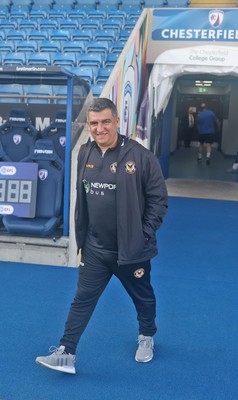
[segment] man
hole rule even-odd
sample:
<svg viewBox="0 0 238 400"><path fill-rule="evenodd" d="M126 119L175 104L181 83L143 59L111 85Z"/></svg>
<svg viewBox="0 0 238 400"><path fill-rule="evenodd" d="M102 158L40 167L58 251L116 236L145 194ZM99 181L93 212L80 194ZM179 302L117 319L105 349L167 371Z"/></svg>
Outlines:
<svg viewBox="0 0 238 400"><path fill-rule="evenodd" d="M220 124L218 119L213 111L207 109L206 103L202 103L200 107L202 109L201 110L198 114L197 120L198 126L199 135L199 139L198 158L197 156L198 161L202 161L202 152L204 143L206 143L206 164L208 165L210 164L210 160L212 149L212 143L214 142L216 130L219 130Z"/></svg>
<svg viewBox="0 0 238 400"><path fill-rule="evenodd" d="M36 358L36 363L52 369L68 373L75 374L75 355L78 342L88 323L99 298L113 274L119 279L135 304L139 326L138 347L135 358L139 362L149 362L153 357L154 342L153 337L156 332L155 316L156 312L156 300L150 281L150 259L157 254L156 231L160 226L167 209L167 191L158 161L152 153L135 141L118 134L119 119L116 107L111 100L104 98L95 98L89 107L87 115L87 124L93 140L81 146L78 157L78 168L77 197L75 212L75 224L77 247L81 249L82 255L79 271L78 288L66 322L64 334L60 341L60 346L49 356Z"/></svg>

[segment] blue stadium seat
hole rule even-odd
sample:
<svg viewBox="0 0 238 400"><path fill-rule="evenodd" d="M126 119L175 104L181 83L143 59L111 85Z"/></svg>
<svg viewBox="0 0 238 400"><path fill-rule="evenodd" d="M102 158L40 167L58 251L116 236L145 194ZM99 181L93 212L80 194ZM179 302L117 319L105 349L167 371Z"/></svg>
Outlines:
<svg viewBox="0 0 238 400"><path fill-rule="evenodd" d="M38 23L39 29L39 30L48 29L57 29L58 27L58 21L55 19L44 18L40 19Z"/></svg>
<svg viewBox="0 0 238 400"><path fill-rule="evenodd" d="M59 20L59 29L63 29L61 30L68 29L78 29L79 27L79 23L80 19L72 19L68 18L64 19L64 18Z"/></svg>
<svg viewBox="0 0 238 400"><path fill-rule="evenodd" d="M104 65L105 67L114 66L118 60L118 59L120 55L119 51L114 53L108 53L106 56L106 60L105 58Z"/></svg>
<svg viewBox="0 0 238 400"><path fill-rule="evenodd" d="M77 58L78 60L78 66L88 66L86 65L92 66L101 67L103 63L103 59L104 61L102 54L98 53L99 54L93 53L86 53L82 54L79 54Z"/></svg>
<svg viewBox="0 0 238 400"><path fill-rule="evenodd" d="M131 33L131 30L126 29L122 29L119 34L118 40L123 42L127 41Z"/></svg>
<svg viewBox="0 0 238 400"><path fill-rule="evenodd" d="M38 49L38 45L37 41L33 40L22 40L17 43L16 44L16 48L15 46L16 52L36 52Z"/></svg>
<svg viewBox="0 0 238 400"><path fill-rule="evenodd" d="M47 127L41 131L41 137L44 138L49 138L53 141L55 149L59 157L64 161L65 159L66 134L66 110L58 110L55 117L54 121Z"/></svg>
<svg viewBox="0 0 238 400"><path fill-rule="evenodd" d="M95 83L103 83L105 84L109 78L112 71L113 67L102 67L98 69L98 71L97 75L95 79Z"/></svg>
<svg viewBox="0 0 238 400"><path fill-rule="evenodd" d="M80 24L80 29L100 29L102 24L102 19L98 18L93 18L89 19L88 18L84 19L81 19Z"/></svg>
<svg viewBox="0 0 238 400"><path fill-rule="evenodd" d="M83 79L90 84L94 82L96 74L97 74L98 67L86 66L77 66L79 67L72 68L69 70L73 73Z"/></svg>
<svg viewBox="0 0 238 400"><path fill-rule="evenodd" d="M5 5L1 4L0 7L0 18L8 18L9 16L9 9L7 5Z"/></svg>
<svg viewBox="0 0 238 400"><path fill-rule="evenodd" d="M93 39L93 34L94 30L88 29L81 29L77 30L73 30L71 33L71 40L74 41L78 40L81 41L88 41Z"/></svg>
<svg viewBox="0 0 238 400"><path fill-rule="evenodd" d="M3 161L24 162L29 161L31 157L30 151L33 144L34 144L38 134L37 130L32 124L31 118L26 110L14 110L13 108L10 112L9 116L7 120L4 124L0 126L0 141L2 145L3 153L1 157Z"/></svg>
<svg viewBox="0 0 238 400"><path fill-rule="evenodd" d="M127 17L127 13L123 10L115 9L117 10L108 10L107 15L108 18L110 19L114 19L119 18L123 23L124 21Z"/></svg>
<svg viewBox="0 0 238 400"><path fill-rule="evenodd" d="M6 40L26 40L27 38L27 34L26 30L21 30L11 29L7 32L6 33Z"/></svg>
<svg viewBox="0 0 238 400"><path fill-rule="evenodd" d="M0 21L0 30L5 29L17 29L17 25L18 25L16 21L7 19L3 19L1 20Z"/></svg>
<svg viewBox="0 0 238 400"><path fill-rule="evenodd" d="M23 101L23 90L22 85L16 84L9 84L5 85L1 84L0 87L0 102L3 103L19 103Z"/></svg>
<svg viewBox="0 0 238 400"><path fill-rule="evenodd" d="M6 41L1 40L0 43L0 50L1 54L3 52L14 52L15 50L15 42L13 41L8 40Z"/></svg>
<svg viewBox="0 0 238 400"><path fill-rule="evenodd" d="M33 5L31 11L29 13L29 19L33 19L32 18L36 19L47 18L48 12L50 11L50 7L45 6L40 7L35 5Z"/></svg>
<svg viewBox="0 0 238 400"><path fill-rule="evenodd" d="M94 52L92 53L96 53L98 52L105 55L104 56L109 52L110 46L110 41L108 42L105 40L100 41L98 40L94 40L86 43L86 51L89 53Z"/></svg>
<svg viewBox="0 0 238 400"><path fill-rule="evenodd" d="M114 42L114 43L111 48L111 52L114 53L119 53L119 55L122 51L124 47L126 42L120 41L118 42Z"/></svg>
<svg viewBox="0 0 238 400"><path fill-rule="evenodd" d="M29 65L44 65L49 66L51 65L51 61L50 54L49 54L46 52L37 52L30 54L28 58L27 63Z"/></svg>
<svg viewBox="0 0 238 400"><path fill-rule="evenodd" d="M24 85L23 90L25 96L29 96L30 97L25 97L27 103L48 104L52 103L51 102L51 98L49 97L53 96L52 86L43 84L32 85L28 84L30 85Z"/></svg>
<svg viewBox="0 0 238 400"><path fill-rule="evenodd" d="M104 30L110 29L114 29L118 31L119 32L122 28L123 24L122 26L123 21L118 18L113 18L115 19L107 19L102 22L102 29L106 29Z"/></svg>
<svg viewBox="0 0 238 400"><path fill-rule="evenodd" d="M91 86L92 94L94 97L98 97L100 96L105 85L106 84L102 84L103 83L99 84L92 84Z"/></svg>
<svg viewBox="0 0 238 400"><path fill-rule="evenodd" d="M88 11L87 16L90 19L95 18L99 19L103 19L107 18L107 14L106 11L97 9L98 10L94 10Z"/></svg>
<svg viewBox="0 0 238 400"><path fill-rule="evenodd" d="M24 29L36 29L38 28L38 24L36 20L32 19L25 18L21 19L20 18L18 25L19 30Z"/></svg>
<svg viewBox="0 0 238 400"><path fill-rule="evenodd" d="M87 18L87 12L85 10L73 9L72 10L67 13L69 14L67 14L69 19L72 19Z"/></svg>
<svg viewBox="0 0 238 400"><path fill-rule="evenodd" d="M86 48L85 43L86 42L78 40L74 41L70 40L68 41L64 41L62 44L62 51L65 52L71 52L84 53Z"/></svg>
<svg viewBox="0 0 238 400"><path fill-rule="evenodd" d="M2 41L6 40L6 30L2 29L4 30L0 30L0 40Z"/></svg>
<svg viewBox="0 0 238 400"><path fill-rule="evenodd" d="M52 65L59 66L76 66L76 55L74 52L70 53L66 52L67 53L62 52L64 53L57 53L53 55L52 56L51 61Z"/></svg>
<svg viewBox="0 0 238 400"><path fill-rule="evenodd" d="M54 52L52 53L60 52L61 50L61 45L60 41L54 40L42 40L44 41L40 42L38 48L40 53L41 52Z"/></svg>
<svg viewBox="0 0 238 400"><path fill-rule="evenodd" d="M49 37L49 39L52 40L62 41L63 40L70 40L70 31L68 30L58 29L54 29L50 32Z"/></svg>
<svg viewBox="0 0 238 400"><path fill-rule="evenodd" d="M65 85L53 85L53 95L56 97L54 101L55 103L56 104L66 104L67 98L67 86ZM82 86L77 86L75 89L73 99L73 103L75 104L82 105L85 99L85 91Z"/></svg>
<svg viewBox="0 0 238 400"><path fill-rule="evenodd" d="M28 14L30 10L30 7L26 5L17 5L13 4L11 7L10 15L9 13L10 18L27 18Z"/></svg>
<svg viewBox="0 0 238 400"><path fill-rule="evenodd" d="M104 41L104 40L110 43L112 43L117 40L118 34L117 30L113 29L108 29L106 30L97 30L94 35L94 39L97 41Z"/></svg>
<svg viewBox="0 0 238 400"><path fill-rule="evenodd" d="M134 28L137 22L137 19L128 19L124 22L123 29L126 30L131 30L131 32Z"/></svg>
<svg viewBox="0 0 238 400"><path fill-rule="evenodd" d="M62 222L63 191L64 171L64 163L56 153L53 142L48 138L46 139L38 139L32 149L31 160L38 163L38 180L37 187L36 210L36 214L34 218L23 218L12 215L3 216L3 223L7 231L10 233L26 234L32 236L47 237L54 233Z"/></svg>
<svg viewBox="0 0 238 400"><path fill-rule="evenodd" d="M40 31L38 30L33 29L29 31L28 35L28 39L31 40L43 41L44 40L49 40L49 31L46 29Z"/></svg>
<svg viewBox="0 0 238 400"><path fill-rule="evenodd" d="M54 8L48 12L49 19L50 18L59 19L66 18L67 16L66 6L65 8L61 8L61 7L59 8Z"/></svg>
<svg viewBox="0 0 238 400"><path fill-rule="evenodd" d="M10 53L6 53L3 59L3 65L6 66L6 65L11 66L17 66L15 65L21 66L26 64L26 56L24 53L20 53L14 52L15 53L8 52Z"/></svg>

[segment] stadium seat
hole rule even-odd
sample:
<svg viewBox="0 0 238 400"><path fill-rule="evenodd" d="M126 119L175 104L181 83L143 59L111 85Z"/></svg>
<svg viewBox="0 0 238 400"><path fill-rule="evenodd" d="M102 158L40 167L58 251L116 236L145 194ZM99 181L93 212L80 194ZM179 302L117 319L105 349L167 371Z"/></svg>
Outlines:
<svg viewBox="0 0 238 400"><path fill-rule="evenodd" d="M18 25L16 21L7 19L1 19L0 22L0 30L5 29L9 29L7 30L13 29L17 29L17 25Z"/></svg>
<svg viewBox="0 0 238 400"><path fill-rule="evenodd" d="M66 104L67 100L67 93L68 95L67 86L65 85L53 85L53 94L55 97L55 101L54 99L55 104ZM74 91L73 102L73 103L81 106L83 104L85 97L85 91L83 87L84 86L77 86Z"/></svg>
<svg viewBox="0 0 238 400"><path fill-rule="evenodd" d="M38 5L33 5L31 11L29 13L29 19L35 18L33 19L47 18L48 12L50 11L50 7L45 5L41 7L37 6Z"/></svg>
<svg viewBox="0 0 238 400"><path fill-rule="evenodd" d="M124 23L123 29L126 30L131 30L131 32L134 28L137 22L137 19L127 19Z"/></svg>
<svg viewBox="0 0 238 400"><path fill-rule="evenodd" d="M2 145L3 153L1 157L3 161L24 162L29 161L31 157L30 151L33 144L34 144L38 134L37 130L32 124L31 118L26 110L14 110L13 108L10 112L9 116L7 120L4 124L0 126L0 141Z"/></svg>
<svg viewBox="0 0 238 400"><path fill-rule="evenodd" d="M6 41L0 40L0 51L1 53L8 52L14 52L15 50L15 42L13 41L8 40Z"/></svg>
<svg viewBox="0 0 238 400"><path fill-rule="evenodd" d="M94 40L86 43L86 51L89 53L94 52L92 53L96 53L98 52L105 55L104 56L109 52L110 46L110 41L108 42L105 40L100 41L98 40Z"/></svg>
<svg viewBox="0 0 238 400"><path fill-rule="evenodd" d="M20 18L18 25L19 30L24 29L36 29L38 28L38 24L36 20L32 19L25 18L21 19Z"/></svg>
<svg viewBox="0 0 238 400"><path fill-rule="evenodd" d="M26 102L29 103L46 104L50 104L52 100L51 99L50 97L53 96L52 86L43 84L32 85L28 84L30 85L24 85L23 90L25 96L29 96L30 97L25 97Z"/></svg>
<svg viewBox="0 0 238 400"><path fill-rule="evenodd" d="M95 83L103 83L105 84L110 76L110 75L112 71L113 67L102 67L98 69L98 71L97 75L95 79Z"/></svg>
<svg viewBox="0 0 238 400"><path fill-rule="evenodd" d="M50 54L49 54L46 52L37 52L30 54L28 58L27 63L29 65L44 65L49 66L51 65L51 61Z"/></svg>
<svg viewBox="0 0 238 400"><path fill-rule="evenodd" d="M14 66L18 65L18 66L27 64L26 63L26 56L24 53L20 53L14 52L15 53L10 52L8 53L6 53L3 59L3 65L6 66L6 65L10 66Z"/></svg>
<svg viewBox="0 0 238 400"><path fill-rule="evenodd" d="M117 10L108 10L107 15L108 18L110 19L114 19L119 18L123 23L124 21L127 17L127 13L123 10L115 9Z"/></svg>
<svg viewBox="0 0 238 400"><path fill-rule="evenodd" d="M40 42L38 48L40 53L41 52L54 52L52 53L60 52L61 50L61 45L60 41L54 40L42 40L44 41Z"/></svg>
<svg viewBox="0 0 238 400"><path fill-rule="evenodd" d="M127 41L131 33L131 30L126 29L122 29L119 34L118 40L123 42Z"/></svg>
<svg viewBox="0 0 238 400"><path fill-rule="evenodd" d="M122 27L122 21L118 18L114 18L116 19L107 19L103 21L101 27L105 30L110 29L114 29L118 31L119 32Z"/></svg>
<svg viewBox="0 0 238 400"><path fill-rule="evenodd" d="M62 44L62 51L65 52L74 52L81 53L85 52L85 42L83 41L78 41L80 40L74 41L70 40L68 41L64 41Z"/></svg>
<svg viewBox="0 0 238 400"><path fill-rule="evenodd" d="M53 55L52 54L51 61L52 65L59 66L76 66L76 55L74 52L70 53L66 52L67 53L57 53Z"/></svg>
<svg viewBox="0 0 238 400"><path fill-rule="evenodd" d="M7 5L5 5L1 4L0 7L0 18L8 18L9 16L9 9Z"/></svg>
<svg viewBox="0 0 238 400"><path fill-rule="evenodd" d="M107 18L107 14L106 11L102 10L97 10L99 9L95 10L88 11L87 16L87 18L92 19L92 18L103 19Z"/></svg>
<svg viewBox="0 0 238 400"><path fill-rule="evenodd" d="M1 84L0 87L0 102L3 103L19 103L23 101L23 90L22 85L17 84L13 83L14 84L4 84L6 85Z"/></svg>
<svg viewBox="0 0 238 400"><path fill-rule="evenodd" d="M72 10L67 13L69 14L67 14L69 19L72 19L77 18L75 19L83 18L87 18L87 12L85 10L73 9Z"/></svg>
<svg viewBox="0 0 238 400"><path fill-rule="evenodd" d="M44 40L49 40L49 33L47 29L41 30L41 31L33 29L29 31L28 35L28 39L31 40L43 41Z"/></svg>
<svg viewBox="0 0 238 400"><path fill-rule="evenodd" d="M119 55L122 51L124 47L126 42L120 41L118 42L114 42L114 43L111 48L111 52L114 53L119 53Z"/></svg>
<svg viewBox="0 0 238 400"><path fill-rule="evenodd" d="M73 30L71 33L71 40L74 41L78 41L76 40L83 41L88 41L93 39L93 34L94 30L88 29L80 29L78 30Z"/></svg>
<svg viewBox="0 0 238 400"><path fill-rule="evenodd" d="M103 57L101 54L91 53L85 53L83 54L79 54L77 58L78 60L78 66L85 66L89 65L90 66L94 66L98 67L102 66L103 62Z"/></svg>
<svg viewBox="0 0 238 400"><path fill-rule="evenodd" d="M102 24L102 19L98 18L90 18L92 19L84 18L86 19L81 19L79 25L80 23L80 29L100 29Z"/></svg>
<svg viewBox="0 0 238 400"><path fill-rule="evenodd" d="M92 84L91 86L92 94L94 97L98 97L100 96L103 89L105 85L103 84Z"/></svg>
<svg viewBox="0 0 238 400"><path fill-rule="evenodd" d="M34 218L23 218L12 215L3 216L3 223L7 231L10 233L26 234L32 236L47 237L54 233L62 222L63 189L64 173L64 163L56 153L53 142L49 139L38 139L32 147L31 160L38 163L38 178L36 204L36 214Z"/></svg>
<svg viewBox="0 0 238 400"><path fill-rule="evenodd" d="M26 5L17 5L13 4L12 6L11 4L11 10L9 16L11 18L27 18L28 14L30 10L30 7Z"/></svg>
<svg viewBox="0 0 238 400"><path fill-rule="evenodd" d="M66 110L58 110L55 117L54 121L47 127L41 131L41 137L44 138L49 138L53 141L55 149L59 157L64 161L65 159L66 134Z"/></svg>
<svg viewBox="0 0 238 400"><path fill-rule="evenodd" d="M6 32L6 40L26 40L27 38L27 32L25 30L21 30L11 29L10 30Z"/></svg>
<svg viewBox="0 0 238 400"><path fill-rule="evenodd" d="M94 82L96 74L97 74L98 67L87 66L83 66L79 67L79 66L72 69L72 67L70 70L71 72L83 79L90 84Z"/></svg>
<svg viewBox="0 0 238 400"><path fill-rule="evenodd" d="M23 41L19 41L16 45L16 52L36 52L38 50L38 46L37 41L33 40L21 40Z"/></svg>
<svg viewBox="0 0 238 400"><path fill-rule="evenodd" d="M58 29L54 29L50 32L49 37L49 39L52 40L62 41L63 40L70 40L70 31L68 30Z"/></svg>
<svg viewBox="0 0 238 400"><path fill-rule="evenodd" d="M106 60L105 58L104 65L105 67L114 66L116 63L120 55L119 51L114 53L108 53L106 56Z"/></svg>
<svg viewBox="0 0 238 400"><path fill-rule="evenodd" d="M64 18L59 20L59 29L65 30L70 29L78 29L79 27L79 23L80 19L72 19L68 18L64 19Z"/></svg>
<svg viewBox="0 0 238 400"><path fill-rule="evenodd" d="M6 30L2 29L4 30L0 30L0 40L2 41L6 40Z"/></svg>
<svg viewBox="0 0 238 400"><path fill-rule="evenodd" d="M55 19L44 18L40 19L38 23L39 27L39 30L46 29L57 29L58 27L58 21Z"/></svg>
<svg viewBox="0 0 238 400"><path fill-rule="evenodd" d="M112 43L117 40L118 34L117 30L111 29L107 29L109 30L97 30L94 35L94 39L97 41L104 41L104 40L110 43Z"/></svg>

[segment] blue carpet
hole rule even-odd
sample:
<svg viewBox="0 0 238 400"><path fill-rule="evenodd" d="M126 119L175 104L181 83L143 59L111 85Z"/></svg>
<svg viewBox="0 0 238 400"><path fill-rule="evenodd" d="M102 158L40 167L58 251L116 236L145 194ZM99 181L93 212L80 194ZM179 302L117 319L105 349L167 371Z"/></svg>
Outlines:
<svg viewBox="0 0 238 400"><path fill-rule="evenodd" d="M0 262L1 289L0 294L0 400L7 400L176 400L234 400L238 398L238 374L237 370L238 338L238 271L237 248L238 202L176 198L170 198L168 214L158 235L159 243L159 256L153 260L152 279L157 298L157 315L158 333L155 338L156 352L153 361L147 364L139 364L134 361L136 347L137 323L133 305L117 280L113 278L100 301L78 348L76 376L65 375L37 366L34 361L36 356L47 354L50 345L57 345L62 333L70 304L76 289L78 269Z"/></svg>

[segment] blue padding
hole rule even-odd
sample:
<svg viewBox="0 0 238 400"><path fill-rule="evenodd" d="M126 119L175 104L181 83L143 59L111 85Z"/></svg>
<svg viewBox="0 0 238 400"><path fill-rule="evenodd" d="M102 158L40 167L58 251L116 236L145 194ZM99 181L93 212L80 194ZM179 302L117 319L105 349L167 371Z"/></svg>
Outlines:
<svg viewBox="0 0 238 400"><path fill-rule="evenodd" d="M55 120L46 128L41 132L41 136L44 138L50 138L54 144L56 152L57 152L59 156L63 161L65 158L66 134L66 111L64 110L58 110L56 114Z"/></svg>
<svg viewBox="0 0 238 400"><path fill-rule="evenodd" d="M38 133L37 129L33 126L29 115L26 110L12 110L7 120L4 124L0 126L0 140L2 148L1 156L0 156L3 161L24 162L30 160L30 151L37 137Z"/></svg>
<svg viewBox="0 0 238 400"><path fill-rule="evenodd" d="M11 215L5 216L3 218L3 223L8 232L13 233L17 233L40 236L48 236L52 234L62 221L63 197L64 169L64 164L55 150L53 142L49 139L37 139L31 153L33 158L30 160L38 163L38 179L37 188L36 211L35 218L22 218Z"/></svg>

